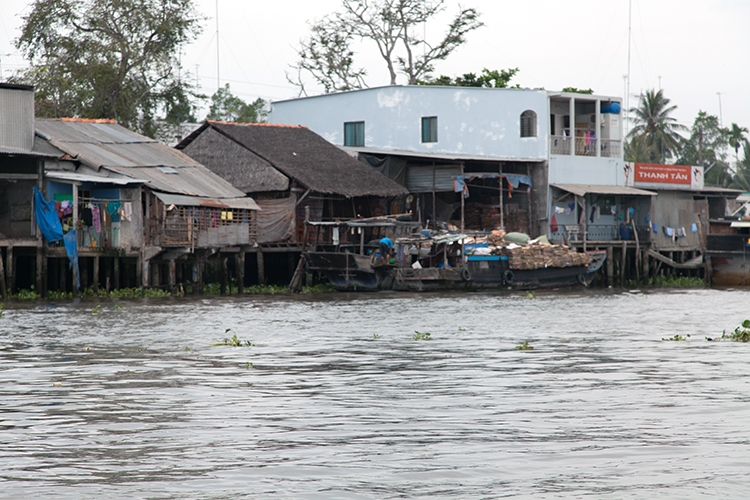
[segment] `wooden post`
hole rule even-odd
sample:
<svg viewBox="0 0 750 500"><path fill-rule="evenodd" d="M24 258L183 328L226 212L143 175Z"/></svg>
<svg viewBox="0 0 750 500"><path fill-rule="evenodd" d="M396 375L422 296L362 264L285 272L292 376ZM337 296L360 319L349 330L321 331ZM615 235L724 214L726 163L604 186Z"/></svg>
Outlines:
<svg viewBox="0 0 750 500"><path fill-rule="evenodd" d="M44 268L44 246L38 246L36 253L36 272L35 287L38 294L43 297L45 296L44 291L44 282L43 278L45 269Z"/></svg>
<svg viewBox="0 0 750 500"><path fill-rule="evenodd" d="M257 267L258 285L265 285L266 283L265 271L264 262L264 256L262 251L259 246L257 253Z"/></svg>
<svg viewBox="0 0 750 500"><path fill-rule="evenodd" d="M77 299L78 295L78 288L77 284L79 280L78 272L80 264L80 258L79 261L79 265L73 265L71 269L72 273L72 282L71 286L72 290L72 297ZM65 267L69 266L67 259L63 260Z"/></svg>
<svg viewBox="0 0 750 500"><path fill-rule="evenodd" d="M236 268L237 286L237 291L238 295L244 294L244 282L245 260L245 253L244 249L240 249L240 250L236 256L236 260L235 264Z"/></svg>
<svg viewBox="0 0 750 500"><path fill-rule="evenodd" d="M113 281L114 285L114 289L120 290L120 258L121 257L117 256L115 257L114 258L114 279Z"/></svg>
<svg viewBox="0 0 750 500"><path fill-rule="evenodd" d="M168 262L169 276L169 282L170 294L173 295L175 294L176 280L176 263L174 259L170 259Z"/></svg>
<svg viewBox="0 0 750 500"><path fill-rule="evenodd" d="M12 295L15 293L15 268L13 254L13 246L8 246L6 252L6 277L8 293Z"/></svg>
<svg viewBox="0 0 750 500"><path fill-rule="evenodd" d="M192 273L193 291L193 295L199 295L200 293L201 269L200 263L200 259L196 256L192 262Z"/></svg>
<svg viewBox="0 0 750 500"><path fill-rule="evenodd" d="M58 287L59 291L63 293L67 291L67 272L68 274L67 258L62 259L53 259L57 263L58 279Z"/></svg>
<svg viewBox="0 0 750 500"><path fill-rule="evenodd" d="M0 295L3 300L7 300L8 297L6 283L6 277L2 255L2 251L0 249Z"/></svg>
<svg viewBox="0 0 750 500"><path fill-rule="evenodd" d="M96 255L93 259L93 290L94 294L97 294L99 290L100 270L100 257Z"/></svg>
<svg viewBox="0 0 750 500"><path fill-rule="evenodd" d="M79 262L81 273L81 286L84 291L89 285L88 275L88 271L87 260L79 257Z"/></svg>
<svg viewBox="0 0 750 500"><path fill-rule="evenodd" d="M220 274L220 295L225 295L227 286L227 258L219 254Z"/></svg>
<svg viewBox="0 0 750 500"><path fill-rule="evenodd" d="M626 268L627 260L626 262L627 252L627 241L623 241L622 244L620 274L620 287L624 288L626 283Z"/></svg>
<svg viewBox="0 0 750 500"><path fill-rule="evenodd" d="M143 262L142 253L139 253L136 258L135 265L135 287L143 286Z"/></svg>
<svg viewBox="0 0 750 500"><path fill-rule="evenodd" d="M642 280L645 285L649 285L649 277L650 279L649 273L650 267L649 260L648 249L644 248L641 253L642 278Z"/></svg>
<svg viewBox="0 0 750 500"><path fill-rule="evenodd" d="M614 276L613 253L613 247L609 245L606 249L606 269L607 283L610 288L614 285Z"/></svg>

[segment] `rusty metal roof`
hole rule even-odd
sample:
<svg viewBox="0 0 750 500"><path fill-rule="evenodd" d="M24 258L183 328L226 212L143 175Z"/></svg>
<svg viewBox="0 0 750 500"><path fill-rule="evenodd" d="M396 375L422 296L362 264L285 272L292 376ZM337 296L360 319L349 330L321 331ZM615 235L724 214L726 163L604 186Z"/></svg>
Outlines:
<svg viewBox="0 0 750 500"><path fill-rule="evenodd" d="M613 195L634 196L656 196L656 192L624 186L602 185L578 184L566 184L554 183L552 186L579 196L583 196L588 193Z"/></svg>
<svg viewBox="0 0 750 500"><path fill-rule="evenodd" d="M35 125L41 136L48 140L52 145L68 154L77 161L96 170L105 169L135 179L147 182L150 189L171 193L210 198L238 198L244 196L243 193L196 161L180 151L129 130L115 123L81 120L37 119Z"/></svg>

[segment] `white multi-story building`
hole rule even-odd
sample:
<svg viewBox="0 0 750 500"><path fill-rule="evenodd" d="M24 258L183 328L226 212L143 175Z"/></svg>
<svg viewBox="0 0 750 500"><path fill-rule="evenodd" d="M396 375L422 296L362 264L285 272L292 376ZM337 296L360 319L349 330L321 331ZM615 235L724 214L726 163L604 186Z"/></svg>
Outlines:
<svg viewBox="0 0 750 500"><path fill-rule="evenodd" d="M567 225L580 225L588 216L586 202L597 203L597 197L609 197L606 213L597 212L598 218L612 230L616 223L618 206L638 206L640 210L648 210L648 193L625 185L625 167L622 155L622 123L619 98L615 97L525 89L419 86L389 86L274 102L269 117L271 123L305 125L331 142L355 154L403 184L416 196L410 208L418 210L422 219L460 221L469 229L488 229L501 226L511 230L562 237ZM643 199L645 205L640 209L638 199Z"/></svg>

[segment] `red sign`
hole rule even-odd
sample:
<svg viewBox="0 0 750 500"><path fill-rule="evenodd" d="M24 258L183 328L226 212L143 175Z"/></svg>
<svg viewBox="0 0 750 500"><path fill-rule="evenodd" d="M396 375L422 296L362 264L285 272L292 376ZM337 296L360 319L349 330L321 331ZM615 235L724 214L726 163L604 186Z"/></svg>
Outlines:
<svg viewBox="0 0 750 500"><path fill-rule="evenodd" d="M654 164L635 163L634 174L634 182L639 183L675 184L691 186L691 166Z"/></svg>

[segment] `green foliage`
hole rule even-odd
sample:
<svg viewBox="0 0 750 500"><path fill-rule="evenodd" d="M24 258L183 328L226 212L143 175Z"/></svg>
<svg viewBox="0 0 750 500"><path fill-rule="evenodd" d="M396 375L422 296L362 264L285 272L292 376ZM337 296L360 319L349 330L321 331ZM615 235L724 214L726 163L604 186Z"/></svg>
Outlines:
<svg viewBox="0 0 750 500"><path fill-rule="evenodd" d="M72 298L72 292L65 292L61 291L51 290L52 291L48 291L47 297L50 299L56 300L63 299L68 299Z"/></svg>
<svg viewBox="0 0 750 500"><path fill-rule="evenodd" d="M377 340L379 337L380 336L376 333L374 333L372 339L373 340Z"/></svg>
<svg viewBox="0 0 750 500"><path fill-rule="evenodd" d="M677 123L675 118L670 116L678 107L670 104L670 100L664 96L663 90L649 90L640 96L639 107L629 109L634 122L634 126L629 133L629 138L640 137L646 142L641 146L652 155L647 161L654 163L664 163L678 152L682 138L678 132L687 129L682 125Z"/></svg>
<svg viewBox="0 0 750 500"><path fill-rule="evenodd" d="M3 308L4 310L4 304L2 303L0 303L0 318L4 317L4 313Z"/></svg>
<svg viewBox="0 0 750 500"><path fill-rule="evenodd" d="M384 61L390 77L390 84L395 85L399 73L405 76L408 84L413 85L428 79L437 61L445 60L454 50L465 43L467 34L483 25L475 8L461 8L451 21L443 38L437 41L423 40L419 35L423 24L429 22L439 13L445 9L443 0L342 0L341 10L325 17L312 25L310 36L303 40L298 51L299 61L291 67L297 72L296 78L288 81L300 87L301 93L306 94L301 74L309 74L327 92L347 90L366 87L366 70L355 65L355 54L350 48L356 39L375 46Z"/></svg>
<svg viewBox="0 0 750 500"><path fill-rule="evenodd" d="M529 344L527 339L523 344L518 345L514 348L517 350L532 350L535 348Z"/></svg>
<svg viewBox="0 0 750 500"><path fill-rule="evenodd" d="M431 338L431 334L428 332L423 332L415 331L414 334L413 338L417 341L422 340L432 340Z"/></svg>
<svg viewBox="0 0 750 500"><path fill-rule="evenodd" d="M572 93L585 94L589 94L589 95L594 93L593 89L579 89L575 87L564 87L561 92Z"/></svg>
<svg viewBox="0 0 750 500"><path fill-rule="evenodd" d="M690 333L685 336L683 336L679 334L675 334L673 337L666 338L662 338L663 341L685 341L690 337Z"/></svg>
<svg viewBox="0 0 750 500"><path fill-rule="evenodd" d="M311 286L303 286L301 289L301 293L305 294L306 293L327 293L334 292L337 290L329 283L321 283Z"/></svg>
<svg viewBox="0 0 750 500"><path fill-rule="evenodd" d="M213 346L220 346L243 347L251 347L255 345L249 341L243 341L238 338L235 333L231 338L225 338L224 341L210 344ZM231 328L228 328L225 330L225 334L232 332Z"/></svg>
<svg viewBox="0 0 750 500"><path fill-rule="evenodd" d="M655 287L676 288L686 288L705 287L706 283L701 277L681 276L666 276L664 277L656 276L650 278L645 286ZM635 287L642 286L641 283L635 280L627 280L627 286L632 288Z"/></svg>
<svg viewBox="0 0 750 500"><path fill-rule="evenodd" d="M727 340L725 339L741 342L750 342L750 319L747 319L742 322L742 324L734 329L731 333L727 334L727 331L723 331L721 338L717 340ZM715 340L707 337L706 340Z"/></svg>
<svg viewBox="0 0 750 500"><path fill-rule="evenodd" d="M535 295L533 290L528 290L525 295L526 297L531 299L535 298Z"/></svg>
<svg viewBox="0 0 750 500"><path fill-rule="evenodd" d="M245 369L249 369L248 370L253 368L253 364L250 362L246 362L245 365Z"/></svg>
<svg viewBox="0 0 750 500"><path fill-rule="evenodd" d="M206 119L228 122L245 123L257 123L266 121L265 101L260 98L249 104L233 94L228 83L225 86L217 90L211 98L211 102L209 112Z"/></svg>
<svg viewBox="0 0 750 500"><path fill-rule="evenodd" d="M195 12L193 0L34 0L23 19L23 25L16 46L30 62L30 68L15 77L15 81L34 84L36 88L37 116L52 117L76 117L100 119L114 119L124 126L153 137L156 128L156 117L161 111L170 120L181 119L191 115L191 100L195 95L191 86L181 79L178 65L180 48L194 39L200 31L200 20Z"/></svg>
<svg viewBox="0 0 750 500"><path fill-rule="evenodd" d="M681 152L677 160L678 164L702 166L706 167L704 175L704 183L713 185L728 186L731 181L731 176L726 159L725 151L728 145L727 130L721 127L717 116L707 114L706 112L700 111L694 121L689 138L683 141Z"/></svg>
<svg viewBox="0 0 750 500"><path fill-rule="evenodd" d="M34 300L40 297L38 295L35 291L33 286L30 290L22 289L18 290L16 294L11 295L11 298L18 300Z"/></svg>
<svg viewBox="0 0 750 500"><path fill-rule="evenodd" d="M423 85L456 86L465 87L506 88L510 87L510 81L518 72L519 68L512 68L505 70L489 70L485 67L479 77L474 73L467 73L453 79L450 77L443 75L433 79L427 79L423 81L419 81L418 84ZM520 88L517 83L513 88Z"/></svg>
<svg viewBox="0 0 750 500"><path fill-rule="evenodd" d="M98 315L98 314L100 311L101 305L97 305L92 311L91 313L94 315Z"/></svg>

